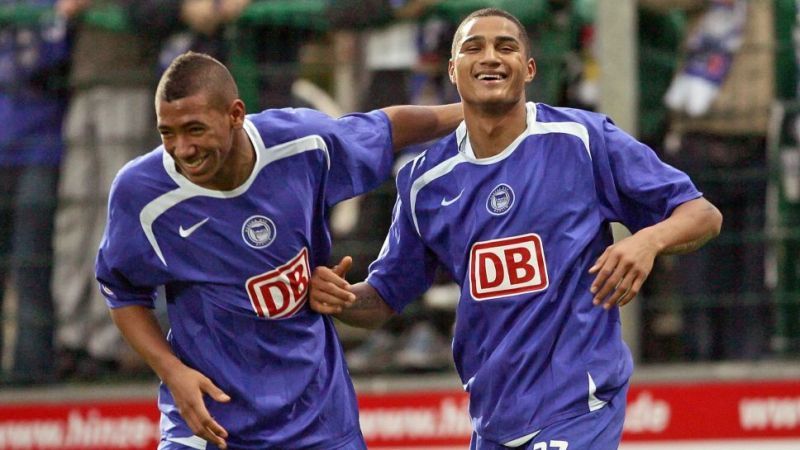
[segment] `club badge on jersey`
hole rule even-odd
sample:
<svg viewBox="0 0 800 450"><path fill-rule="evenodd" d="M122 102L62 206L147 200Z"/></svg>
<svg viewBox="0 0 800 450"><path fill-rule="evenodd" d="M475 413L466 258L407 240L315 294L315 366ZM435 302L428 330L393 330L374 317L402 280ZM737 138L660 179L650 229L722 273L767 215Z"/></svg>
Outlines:
<svg viewBox="0 0 800 450"><path fill-rule="evenodd" d="M242 229L242 236L245 243L250 247L258 249L267 247L273 242L276 236L276 228L272 220L264 216L259 215L255 215L248 218L244 223Z"/></svg>
<svg viewBox="0 0 800 450"><path fill-rule="evenodd" d="M487 209L490 214L495 215L502 215L508 212L514 204L514 193L512 189L509 185L502 183L495 187L490 194L487 200Z"/></svg>
<svg viewBox="0 0 800 450"><path fill-rule="evenodd" d="M480 301L545 290L548 286L548 278L545 257L540 236L536 234L523 235L480 242L474 244L471 249L469 263L471 292L473 299Z"/></svg>

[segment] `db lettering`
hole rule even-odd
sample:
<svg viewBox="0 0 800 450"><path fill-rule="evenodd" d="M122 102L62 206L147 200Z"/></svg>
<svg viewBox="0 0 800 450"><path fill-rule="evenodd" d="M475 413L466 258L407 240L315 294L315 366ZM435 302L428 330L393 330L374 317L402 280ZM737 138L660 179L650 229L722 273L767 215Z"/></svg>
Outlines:
<svg viewBox="0 0 800 450"><path fill-rule="evenodd" d="M297 256L287 263L271 271L249 278L246 283L246 287L251 304L256 314L260 317L265 317L271 319L277 319L289 317L298 311L306 301L309 285L309 266L307 249L303 248Z"/></svg>
<svg viewBox="0 0 800 450"><path fill-rule="evenodd" d="M474 300L484 300L544 290L548 285L548 279L544 254L540 237L534 233L518 236L481 242L474 244L471 250L470 261L470 270L471 292Z"/></svg>

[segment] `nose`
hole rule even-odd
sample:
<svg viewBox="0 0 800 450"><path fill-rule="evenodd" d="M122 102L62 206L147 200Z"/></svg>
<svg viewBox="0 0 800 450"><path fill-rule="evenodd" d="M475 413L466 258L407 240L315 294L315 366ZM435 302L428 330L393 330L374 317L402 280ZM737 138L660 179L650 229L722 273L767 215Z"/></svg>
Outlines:
<svg viewBox="0 0 800 450"><path fill-rule="evenodd" d="M497 50L492 46L486 46L482 54L481 63L486 64L493 64L491 65L499 64L500 60L499 59Z"/></svg>
<svg viewBox="0 0 800 450"><path fill-rule="evenodd" d="M188 158L192 157L196 153L197 149L195 145L187 138L179 135L174 138L173 146L173 151L174 155L178 158Z"/></svg>

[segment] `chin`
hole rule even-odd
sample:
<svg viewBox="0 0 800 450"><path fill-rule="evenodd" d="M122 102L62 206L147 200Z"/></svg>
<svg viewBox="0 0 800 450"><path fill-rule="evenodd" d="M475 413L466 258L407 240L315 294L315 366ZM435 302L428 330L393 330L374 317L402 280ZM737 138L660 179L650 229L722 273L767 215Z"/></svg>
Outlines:
<svg viewBox="0 0 800 450"><path fill-rule="evenodd" d="M517 101L510 101L507 99L482 99L479 101L474 103L480 110L493 115L503 114L513 109L518 103Z"/></svg>

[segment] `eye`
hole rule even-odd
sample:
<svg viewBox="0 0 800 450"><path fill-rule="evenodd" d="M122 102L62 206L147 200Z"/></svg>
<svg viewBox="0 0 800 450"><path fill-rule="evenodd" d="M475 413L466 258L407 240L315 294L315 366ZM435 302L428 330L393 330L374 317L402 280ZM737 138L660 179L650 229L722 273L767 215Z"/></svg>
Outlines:
<svg viewBox="0 0 800 450"><path fill-rule="evenodd" d="M202 134L205 130L203 127L197 126L193 126L188 129L188 132L192 135L197 136Z"/></svg>
<svg viewBox="0 0 800 450"><path fill-rule="evenodd" d="M167 139L171 137L172 137L173 133L171 131L167 130L159 130L159 133L162 139Z"/></svg>

